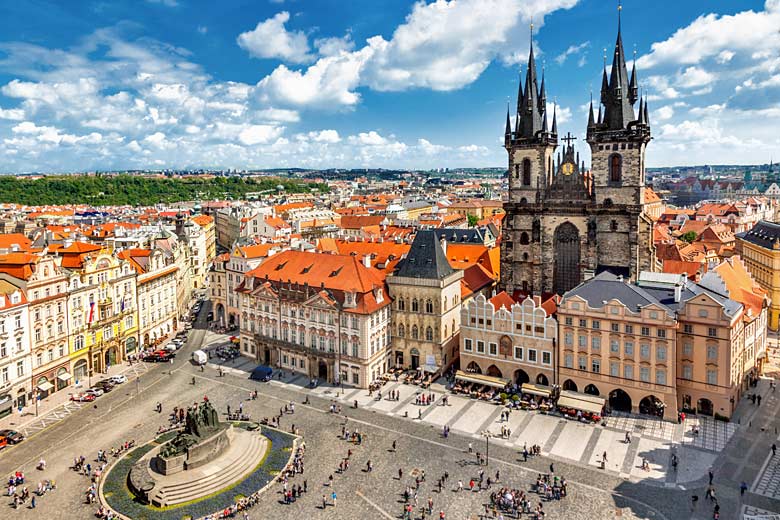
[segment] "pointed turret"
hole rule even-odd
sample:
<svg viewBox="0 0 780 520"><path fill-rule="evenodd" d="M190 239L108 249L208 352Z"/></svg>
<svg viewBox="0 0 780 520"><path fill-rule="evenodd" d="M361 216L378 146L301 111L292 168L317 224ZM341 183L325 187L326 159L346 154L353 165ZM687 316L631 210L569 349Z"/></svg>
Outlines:
<svg viewBox="0 0 780 520"><path fill-rule="evenodd" d="M593 104L592 93L591 95L591 99L589 107L589 114L587 128L590 129L594 127L595 125L594 116L593 109L594 111Z"/></svg>
<svg viewBox="0 0 780 520"><path fill-rule="evenodd" d="M557 106L555 106L554 109L553 120L551 133L557 135L558 131L557 130Z"/></svg>
<svg viewBox="0 0 780 520"><path fill-rule="evenodd" d="M512 138L512 130L511 126L510 117L509 106L507 106L506 120L505 131L505 141L507 144L511 142Z"/></svg>
<svg viewBox="0 0 780 520"><path fill-rule="evenodd" d="M649 102L645 101L643 112L644 112L644 124L649 126L650 125L649 116L648 103Z"/></svg>
<svg viewBox="0 0 780 520"><path fill-rule="evenodd" d="M544 133L548 133L549 130L548 123L547 113L545 112L544 111L542 127L542 132Z"/></svg>
<svg viewBox="0 0 780 520"><path fill-rule="evenodd" d="M638 89L636 69L636 54L634 58L629 86L629 100L632 105L636 103L638 94Z"/></svg>
<svg viewBox="0 0 780 520"><path fill-rule="evenodd" d="M644 116L644 99L640 98L639 108L638 113L638 122L641 126L645 123Z"/></svg>
<svg viewBox="0 0 780 520"><path fill-rule="evenodd" d="M546 112L546 101L545 78L545 72L543 67L543 71L540 91L539 104L539 110Z"/></svg>
<svg viewBox="0 0 780 520"><path fill-rule="evenodd" d="M603 124L603 118L602 105L599 105L599 109L597 119L597 124L599 125Z"/></svg>
<svg viewBox="0 0 780 520"><path fill-rule="evenodd" d="M608 91L609 87L607 74L606 69L606 56L605 61L602 78L601 95L601 104L606 104L608 97Z"/></svg>
<svg viewBox="0 0 780 520"><path fill-rule="evenodd" d="M542 131L544 110L542 108L537 78L537 73L533 45L533 39L531 38L528 65L524 84L522 100L519 104L518 116L518 124L515 129L515 137L519 139L535 139L540 131Z"/></svg>

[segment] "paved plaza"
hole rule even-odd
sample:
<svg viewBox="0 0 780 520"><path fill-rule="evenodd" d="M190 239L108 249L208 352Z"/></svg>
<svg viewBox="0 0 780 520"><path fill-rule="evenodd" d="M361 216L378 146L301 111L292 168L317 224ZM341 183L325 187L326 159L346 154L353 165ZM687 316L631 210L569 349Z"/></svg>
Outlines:
<svg viewBox="0 0 780 520"><path fill-rule="evenodd" d="M548 519L651 519L711 518L708 503L691 512L690 495L695 492L703 497L708 467L715 468L725 518L737 518L744 507L733 479L749 473L775 479L766 463L766 425L756 417L751 428L703 420L678 425L645 418L619 415L608 418L606 426L584 424L536 412L511 411L508 421L501 423L501 406L451 395L448 406L413 404L418 387L388 382L382 391L398 390L399 401L377 400L365 390L324 386L308 390L306 379L300 376L260 384L246 378L254 363L240 359L228 362L221 378L214 364L201 371L188 363L188 351L181 352L174 365L147 365L139 375L139 383L129 382L90 405L70 410L69 415L48 425L21 444L0 454L0 477L19 469L25 471L31 491L41 479L55 479L58 488L37 499L37 509L7 507L11 518L91 518L98 506L83 503L89 480L68 468L79 454L93 460L98 449L108 449L132 438L140 444L153 438L173 406L185 406L208 396L221 413L240 405L255 420L280 414L279 409L291 401L296 403L295 413L282 415L281 429L298 428L307 445L305 474L296 476L292 483L307 484L308 492L289 506L280 501L280 485L274 485L249 512L249 518L402 518L403 490L425 471L426 478L418 490L418 507L433 499L435 513L445 511L448 519L478 519L489 501L489 491L457 491L459 479L467 489L469 481L477 478L481 469L493 479L500 472L500 485L525 491L534 507L541 503ZM548 474L552 463L555 473L568 480L568 497L548 502L531 490L538 474ZM227 342L227 337L197 329L187 349ZM764 497L758 487L747 494L754 504L773 511L776 497ZM488 448L482 432L491 432L488 466L479 466L467 446L484 453ZM360 431L364 438L362 445L347 443L341 436L342 428ZM523 445L541 445L542 456L523 461L520 451ZM322 496L336 490L339 504L322 509ZM678 473L668 470L672 452L682 459ZM351 449L350 468L341 474L337 467ZM33 468L41 456L47 460L47 469L41 473ZM450 476L440 493L435 482L446 472ZM438 401L446 390L439 384L430 389ZM328 413L333 402L342 405L342 414ZM651 463L650 472L640 469L643 456ZM163 404L164 414L153 412L157 401ZM501 438L501 426L510 428L510 436ZM441 428L450 426L452 434L444 439ZM625 431L632 431L632 443L624 442ZM604 451L607 455L606 469L599 468ZM248 400L252 389L259 392L258 400ZM745 431L758 436L759 441L743 437ZM769 398L767 412L779 404ZM691 436L694 425L699 427L699 436ZM369 459L374 471L366 471Z"/></svg>

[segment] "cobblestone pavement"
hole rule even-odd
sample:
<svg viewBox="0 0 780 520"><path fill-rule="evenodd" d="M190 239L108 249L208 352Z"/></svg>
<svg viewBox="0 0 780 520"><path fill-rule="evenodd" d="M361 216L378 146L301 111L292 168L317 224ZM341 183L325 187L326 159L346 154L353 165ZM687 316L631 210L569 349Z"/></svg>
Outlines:
<svg viewBox="0 0 780 520"><path fill-rule="evenodd" d="M26 472L31 490L43 478L55 478L58 489L38 499L37 510L21 509L8 516L15 518L90 518L97 506L82 504L88 480L68 469L74 457L82 454L93 459L98 448L109 449L130 438L140 443L152 438L166 418L152 411L159 400L167 411L202 399L205 394L223 413L229 403L234 410L241 403L254 419L274 415L290 400L297 402L295 415L284 415L282 428L299 427L307 445L306 472L294 480L299 483L306 479L309 492L292 505L281 505L277 488L270 489L250 513L250 518L400 518L403 488L412 482L415 469L427 472L418 494L420 505L432 496L435 511L444 510L450 519L476 519L487 500L487 492L454 492L458 480L474 478L480 469L467 447L482 451L487 441L478 435L484 430L500 433L499 408L491 404L466 400L450 406L414 406L415 387L399 385L400 401L373 401L366 391L323 387L307 392L300 377L287 382L258 383L247 380L246 369L254 364L237 359L221 378L212 366L202 372L188 363L189 352L204 343L213 346L225 341L223 337L199 329L173 365L151 365L141 377L138 389L130 382L22 443L0 455L0 478L20 468ZM696 492L703 496L698 481L690 491L667 481L667 473L659 473L660 485L645 485L650 476L638 474L637 462L644 456L663 465L672 441L640 434L630 446L622 442L623 433L615 427L593 427L549 416L513 411L507 424L511 430L509 438L490 439L488 475L500 471L501 483L527 491L538 474L553 471L569 480L569 497L559 502L543 503L548 519L655 519L710 518L703 504L691 514L689 495ZM716 482L725 518L736 518L743 504L728 472L759 474L767 448L738 429L716 466ZM366 437L362 446L350 445L338 438L342 427L360 430ZM524 462L517 449L525 443L542 445L544 455ZM323 485L332 473L339 505L320 509L322 494L330 495L331 487ZM771 511L776 501L749 491L745 503ZM351 467L344 475L337 472L338 462L352 449ZM451 477L441 494L432 485L445 470ZM345 415L328 414L329 405L340 398ZM596 463L603 451L608 451L608 470L597 469ZM39 472L33 469L41 455L47 460L47 471ZM445 439L440 433L443 425L451 425L453 434ZM745 430L751 435L761 435L756 423ZM257 389L261 395L254 401L248 400L249 391ZM715 453L679 446L709 457ZM301 405L305 395L310 395L310 405ZM364 472L369 459L375 470ZM346 405L358 399L358 410ZM405 472L402 480L397 479L399 467ZM626 452L613 460L610 453ZM697 475L685 475L684 480L694 480ZM746 458L742 467L731 467ZM390 449L395 440L396 452Z"/></svg>

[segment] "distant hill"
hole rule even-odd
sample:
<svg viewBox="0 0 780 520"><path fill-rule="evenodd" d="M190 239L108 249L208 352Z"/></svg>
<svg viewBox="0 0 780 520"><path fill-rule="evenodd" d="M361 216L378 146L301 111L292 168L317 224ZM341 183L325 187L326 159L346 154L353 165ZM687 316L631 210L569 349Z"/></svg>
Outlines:
<svg viewBox="0 0 780 520"><path fill-rule="evenodd" d="M175 202L187 200L244 199L247 193L277 192L280 188L289 193L305 193L315 189L321 192L329 191L327 185L296 180L267 177L261 179L236 177L188 178L152 178L128 175L100 176L68 175L64 176L49 176L34 179L5 177L0 182L0 202L33 205L62 204L123 205L149 205L164 202Z"/></svg>

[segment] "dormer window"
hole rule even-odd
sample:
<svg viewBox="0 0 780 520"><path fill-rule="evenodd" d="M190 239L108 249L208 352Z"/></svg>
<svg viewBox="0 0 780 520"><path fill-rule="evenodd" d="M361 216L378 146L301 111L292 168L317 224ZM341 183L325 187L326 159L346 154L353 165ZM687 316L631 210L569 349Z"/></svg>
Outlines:
<svg viewBox="0 0 780 520"><path fill-rule="evenodd" d="M375 290L375 298L377 302L378 303L384 302L383 301L383 292L382 288L378 288L376 289Z"/></svg>

